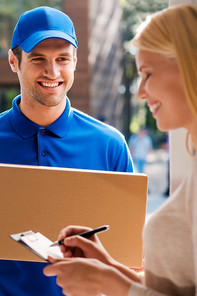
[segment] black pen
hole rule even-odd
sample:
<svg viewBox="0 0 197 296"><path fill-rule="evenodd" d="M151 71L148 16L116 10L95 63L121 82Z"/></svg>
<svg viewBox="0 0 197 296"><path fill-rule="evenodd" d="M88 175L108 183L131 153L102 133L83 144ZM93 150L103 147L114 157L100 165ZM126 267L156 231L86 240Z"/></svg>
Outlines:
<svg viewBox="0 0 197 296"><path fill-rule="evenodd" d="M105 225L98 227L92 230L83 232L81 233L75 235L77 235L81 236L85 238L88 238L94 234L105 231L109 229L109 225ZM50 245L51 246L49 247L54 246L64 245L64 239L63 239L59 241L56 241Z"/></svg>

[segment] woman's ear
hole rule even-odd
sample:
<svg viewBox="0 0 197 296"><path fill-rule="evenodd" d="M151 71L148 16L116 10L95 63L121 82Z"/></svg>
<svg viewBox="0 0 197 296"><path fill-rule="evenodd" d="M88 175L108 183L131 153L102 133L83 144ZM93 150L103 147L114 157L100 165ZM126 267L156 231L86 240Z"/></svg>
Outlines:
<svg viewBox="0 0 197 296"><path fill-rule="evenodd" d="M9 49L8 54L8 60L11 68L13 72L17 73L19 68L18 66L18 62L17 58L11 49Z"/></svg>

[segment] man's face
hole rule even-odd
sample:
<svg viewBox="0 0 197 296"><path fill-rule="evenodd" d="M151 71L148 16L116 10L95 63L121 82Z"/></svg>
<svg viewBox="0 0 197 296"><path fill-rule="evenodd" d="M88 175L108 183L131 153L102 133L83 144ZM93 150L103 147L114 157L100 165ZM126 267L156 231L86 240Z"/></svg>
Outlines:
<svg viewBox="0 0 197 296"><path fill-rule="evenodd" d="M73 83L77 58L73 46L69 43L62 39L52 38L39 43L29 54L22 51L22 59L20 67L15 67L19 78L21 89L21 96L23 101L26 100L31 104L36 102L49 107L57 106L58 105L65 101L68 90L70 89Z"/></svg>

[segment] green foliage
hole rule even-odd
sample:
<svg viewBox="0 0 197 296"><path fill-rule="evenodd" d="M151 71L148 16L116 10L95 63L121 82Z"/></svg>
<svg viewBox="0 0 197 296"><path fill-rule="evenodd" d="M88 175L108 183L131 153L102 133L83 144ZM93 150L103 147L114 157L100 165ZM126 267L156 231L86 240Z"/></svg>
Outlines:
<svg viewBox="0 0 197 296"><path fill-rule="evenodd" d="M2 112L11 108L12 104L12 101L14 97L18 95L20 90L19 87L15 86L17 87L12 86L14 87L4 88L6 87L0 87L0 112Z"/></svg>
<svg viewBox="0 0 197 296"><path fill-rule="evenodd" d="M123 8L123 16L122 21L123 19L123 26L125 27L127 34L126 38L129 38L124 40L130 40L133 36L135 34L136 26L137 26L145 19L148 14L151 14L157 11L163 10L163 9L167 8L168 4L168 0L120 0L120 3Z"/></svg>

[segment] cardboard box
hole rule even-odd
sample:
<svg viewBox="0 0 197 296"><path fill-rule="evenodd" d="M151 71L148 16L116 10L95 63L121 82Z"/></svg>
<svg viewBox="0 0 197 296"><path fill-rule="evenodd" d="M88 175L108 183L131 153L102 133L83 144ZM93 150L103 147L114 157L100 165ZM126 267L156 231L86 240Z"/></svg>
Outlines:
<svg viewBox="0 0 197 296"><path fill-rule="evenodd" d="M0 167L0 190L1 194L0 203L0 223L1 227L0 246L0 259L8 259L34 261L39 261L38 257L15 242L8 236L11 234L31 230L41 233L53 241L57 239L58 234L61 229L69 225L82 225L94 228L106 224L110 225L110 230L106 232L99 234L99 237L106 248L112 256L124 264L131 267L140 267L142 264L142 229L145 221L147 190L147 176L142 174L95 171L87 170L57 168L33 166L11 165L6 165L2 164Z"/></svg>

